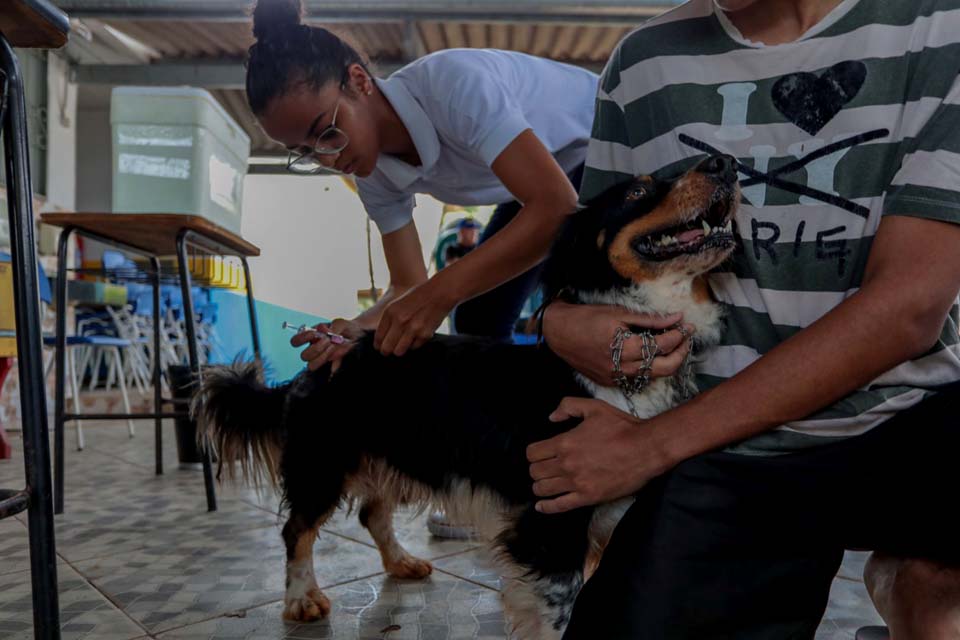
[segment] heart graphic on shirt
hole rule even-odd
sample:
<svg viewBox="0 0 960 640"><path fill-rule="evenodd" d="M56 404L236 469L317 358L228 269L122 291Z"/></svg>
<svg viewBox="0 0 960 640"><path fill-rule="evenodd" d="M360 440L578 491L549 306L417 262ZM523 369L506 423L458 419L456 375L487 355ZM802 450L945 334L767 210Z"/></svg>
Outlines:
<svg viewBox="0 0 960 640"><path fill-rule="evenodd" d="M772 91L772 98L777 110L790 121L811 135L815 135L841 111L843 107L856 97L863 85L867 74L866 65L859 61L847 61L836 64L818 76L808 72L789 74L779 79L774 85Z"/></svg>

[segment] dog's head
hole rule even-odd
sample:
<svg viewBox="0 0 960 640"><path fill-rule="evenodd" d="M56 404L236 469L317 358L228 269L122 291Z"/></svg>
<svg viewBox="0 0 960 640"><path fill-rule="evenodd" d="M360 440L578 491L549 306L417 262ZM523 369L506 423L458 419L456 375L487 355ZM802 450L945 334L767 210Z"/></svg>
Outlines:
<svg viewBox="0 0 960 640"><path fill-rule="evenodd" d="M544 272L545 292L549 299L564 290L593 291L645 283L665 277L693 278L710 270L728 258L737 244L732 222L740 197L735 161L731 156L715 155L702 161L681 176L671 179L656 179L650 176L638 176L634 180L611 188L569 218L558 238Z"/></svg>

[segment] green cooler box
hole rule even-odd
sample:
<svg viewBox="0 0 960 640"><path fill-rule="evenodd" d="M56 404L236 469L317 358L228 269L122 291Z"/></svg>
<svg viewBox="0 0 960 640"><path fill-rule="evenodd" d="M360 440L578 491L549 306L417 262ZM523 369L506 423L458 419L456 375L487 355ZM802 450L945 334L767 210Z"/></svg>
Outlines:
<svg viewBox="0 0 960 640"><path fill-rule="evenodd" d="M250 139L209 92L200 89L183 87L120 87L113 89L111 99L111 121L113 136L113 210L122 213L181 213L201 216L233 232L240 233L243 185L250 151Z"/></svg>

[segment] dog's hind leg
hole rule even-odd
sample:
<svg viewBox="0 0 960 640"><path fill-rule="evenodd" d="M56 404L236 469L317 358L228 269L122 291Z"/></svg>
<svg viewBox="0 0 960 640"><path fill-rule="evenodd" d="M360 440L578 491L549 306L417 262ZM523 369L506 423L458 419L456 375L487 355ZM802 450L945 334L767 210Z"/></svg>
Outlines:
<svg viewBox="0 0 960 640"><path fill-rule="evenodd" d="M381 554L383 565L388 574L395 578L408 579L421 579L431 574L433 569L431 563L413 556L406 551L397 540L394 532L392 518L394 510L393 504L381 498L370 498L363 505L359 514L360 522L367 528L374 540Z"/></svg>
<svg viewBox="0 0 960 640"><path fill-rule="evenodd" d="M583 584L583 569L588 550L588 531L592 511L584 509L557 515L544 516L530 507L497 537L494 549L501 572L505 579L503 593L505 610L516 638L544 640L560 640L571 615L575 600Z"/></svg>
<svg viewBox="0 0 960 640"><path fill-rule="evenodd" d="M327 616L332 608L330 602L317 585L314 571L313 548L319 529L332 513L332 510L320 518L314 519L292 512L282 531L287 553L285 605L283 615L284 619L299 622L313 621Z"/></svg>

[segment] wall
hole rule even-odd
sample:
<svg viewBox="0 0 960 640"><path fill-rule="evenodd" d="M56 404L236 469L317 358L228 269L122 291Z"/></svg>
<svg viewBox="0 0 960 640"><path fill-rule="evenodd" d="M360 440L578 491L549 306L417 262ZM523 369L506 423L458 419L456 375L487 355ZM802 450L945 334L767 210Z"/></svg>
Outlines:
<svg viewBox="0 0 960 640"><path fill-rule="evenodd" d="M112 211L112 155L109 110L110 87L98 86L80 86L78 94L77 118L76 153L78 160L76 164L76 207L78 211L103 212Z"/></svg>
<svg viewBox="0 0 960 640"><path fill-rule="evenodd" d="M76 205L76 171L77 159L76 155L77 135L77 85L69 82L69 69L66 60L56 55L50 55L48 59L47 92L47 139L48 151L46 160L47 164L47 200L49 204L66 210L74 210Z"/></svg>
<svg viewBox="0 0 960 640"><path fill-rule="evenodd" d="M280 327L284 320L297 324L338 317L353 317L358 311L357 290L369 288L366 230L366 215L358 198L340 177L306 177L265 175L254 175L246 177L241 235L261 248L261 256L250 261L264 356L272 367L271 380L288 379L301 368L298 352L289 346L290 333ZM216 297L221 309L217 329L228 358L251 350L245 303L242 296L221 292ZM420 197L414 218L421 235L426 260L436 240L442 209L441 203L427 197ZM389 279L379 234L373 224L371 241L376 286L386 289Z"/></svg>

